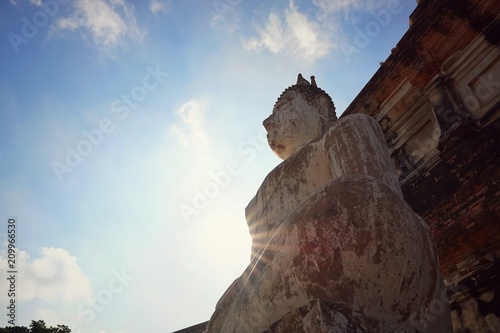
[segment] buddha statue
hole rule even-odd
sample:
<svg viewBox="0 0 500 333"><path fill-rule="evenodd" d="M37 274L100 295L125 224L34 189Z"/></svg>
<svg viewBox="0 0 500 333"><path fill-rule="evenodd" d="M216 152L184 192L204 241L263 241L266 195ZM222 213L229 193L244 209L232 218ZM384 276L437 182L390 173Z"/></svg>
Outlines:
<svg viewBox="0 0 500 333"><path fill-rule="evenodd" d="M444 333L451 332L451 324L446 296L431 232L425 223L408 205L404 200L382 131L375 119L363 114L356 114L336 119L334 103L326 92L306 80L299 74L297 84L287 88L278 99L270 116L263 121L270 147L283 161L269 173L246 209L246 218L252 238L251 262L241 276L232 284L219 301L206 329L207 333L243 332L268 333L295 332L437 332ZM431 307L441 301L439 311Z"/></svg>

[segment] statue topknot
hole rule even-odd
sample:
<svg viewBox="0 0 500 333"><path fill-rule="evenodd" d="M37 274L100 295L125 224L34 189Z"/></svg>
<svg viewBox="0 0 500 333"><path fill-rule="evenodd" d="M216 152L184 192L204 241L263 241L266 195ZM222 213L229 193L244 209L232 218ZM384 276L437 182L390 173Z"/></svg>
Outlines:
<svg viewBox="0 0 500 333"><path fill-rule="evenodd" d="M315 77L311 75L311 83L304 78L300 72L297 78L297 84L290 86L283 91L275 103L274 108L278 106L284 95L292 91L298 93L311 105L317 107L320 114L322 125L324 131L334 123L337 120L334 103L329 95L323 90L316 85Z"/></svg>

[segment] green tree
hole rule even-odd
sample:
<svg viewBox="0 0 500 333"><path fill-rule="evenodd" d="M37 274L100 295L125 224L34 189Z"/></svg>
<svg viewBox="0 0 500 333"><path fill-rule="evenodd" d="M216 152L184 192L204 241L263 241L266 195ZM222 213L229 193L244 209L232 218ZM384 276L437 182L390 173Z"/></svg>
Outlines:
<svg viewBox="0 0 500 333"><path fill-rule="evenodd" d="M57 325L57 327L51 327L50 330L51 330L50 333L71 333L71 329L68 326L64 325Z"/></svg>
<svg viewBox="0 0 500 333"><path fill-rule="evenodd" d="M19 326L7 326L4 328L0 328L0 333L30 333L30 331L28 328Z"/></svg>
<svg viewBox="0 0 500 333"><path fill-rule="evenodd" d="M34 321L33 319L31 322L30 329L30 333L51 333L49 329L48 327L47 329L45 322L42 320Z"/></svg>
<svg viewBox="0 0 500 333"><path fill-rule="evenodd" d="M21 326L7 326L4 328L0 328L0 333L71 333L71 329L65 325L57 325L57 327L47 327L43 320L37 320L39 321L32 320L29 328Z"/></svg>

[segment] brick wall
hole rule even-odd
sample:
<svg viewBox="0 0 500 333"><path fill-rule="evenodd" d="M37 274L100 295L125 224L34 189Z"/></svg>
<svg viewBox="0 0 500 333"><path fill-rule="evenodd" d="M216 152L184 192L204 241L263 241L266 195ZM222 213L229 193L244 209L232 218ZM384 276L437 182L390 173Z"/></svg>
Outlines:
<svg viewBox="0 0 500 333"><path fill-rule="evenodd" d="M500 120L477 132L472 126L466 126L455 131L447 141L439 147L441 160L438 165L403 188L405 198L415 211L422 216L432 229L436 239L441 267L446 280L456 282L461 278L479 267L500 256L500 202L499 197L500 167L499 134Z"/></svg>

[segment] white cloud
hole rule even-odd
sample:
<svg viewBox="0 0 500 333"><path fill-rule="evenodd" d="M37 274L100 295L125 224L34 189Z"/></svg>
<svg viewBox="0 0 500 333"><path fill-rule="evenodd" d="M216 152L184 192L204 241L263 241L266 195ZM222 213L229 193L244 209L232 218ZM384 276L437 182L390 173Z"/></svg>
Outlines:
<svg viewBox="0 0 500 333"><path fill-rule="evenodd" d="M28 301L36 299L47 301L61 299L65 301L86 300L91 297L91 289L90 282L77 263L76 257L70 255L65 249L48 247L42 247L40 257L33 259L27 252L17 249L17 258L16 263L18 273L17 276L18 290L23 290L17 296L18 301ZM8 263L5 249L0 254L0 266L2 271L6 272ZM0 285L2 290L6 290L5 282L3 278Z"/></svg>
<svg viewBox="0 0 500 333"><path fill-rule="evenodd" d="M242 0L233 1L224 1L216 0L212 2L213 10L211 14L211 18L210 25L212 26L221 25L224 30L229 34L233 32L238 29L241 22L238 14L236 10L237 6L241 4Z"/></svg>
<svg viewBox="0 0 500 333"><path fill-rule="evenodd" d="M144 34L138 27L134 13L133 7L129 6L124 0L77 0L74 4L75 11L71 16L59 19L56 25L56 29L61 30L68 30L75 31L79 29L83 29L90 33L95 44L101 47L108 47L116 45L126 36L138 40L140 40Z"/></svg>
<svg viewBox="0 0 500 333"><path fill-rule="evenodd" d="M30 3L36 6L40 6L42 4L42 0L29 0ZM21 0L9 0L10 4L15 6L20 4L21 2Z"/></svg>
<svg viewBox="0 0 500 333"><path fill-rule="evenodd" d="M285 36L285 32L280 19L274 12L269 15L269 19L264 29L259 29L259 38L252 38L244 43L245 48L251 50L259 50L263 48L267 49L271 52L276 54L283 51L287 43Z"/></svg>
<svg viewBox="0 0 500 333"><path fill-rule="evenodd" d="M312 0L312 3L320 9L325 15L325 16L334 13L341 12L345 12L351 10L359 9L359 8L370 1L363 0L338 0L334 1L328 0Z"/></svg>
<svg viewBox="0 0 500 333"><path fill-rule="evenodd" d="M204 116L206 109L205 103L198 100L192 100L183 104L175 111L181 121L170 126L170 134L177 138L179 142L186 146L205 147L208 145L208 138L205 131L204 124Z"/></svg>
<svg viewBox="0 0 500 333"><path fill-rule="evenodd" d="M243 42L245 49L259 51L264 49L275 54L283 54L290 55L298 59L312 62L328 54L333 45L326 35L321 33L321 29L318 24L310 20L303 14L299 12L292 0L290 0L289 8L285 10L284 17L284 23L276 13L271 13L264 29L259 28L259 36L251 38Z"/></svg>
<svg viewBox="0 0 500 333"><path fill-rule="evenodd" d="M225 17L227 11L231 10L231 6L228 4L223 3L219 1L215 1L212 3L215 9L212 13L212 17L210 23L210 25L215 25Z"/></svg>
<svg viewBox="0 0 500 333"><path fill-rule="evenodd" d="M171 0L169 1L155 0L151 0L149 7L150 11L155 15L159 13L167 14L168 12L168 8L171 2Z"/></svg>
<svg viewBox="0 0 500 333"><path fill-rule="evenodd" d="M49 326L55 327L60 324L65 322L58 314L54 309L40 308L35 310L35 317L33 318L43 318L44 322Z"/></svg>
<svg viewBox="0 0 500 333"><path fill-rule="evenodd" d="M357 10L366 11L373 10L380 7L388 2L394 0L338 0L334 1L328 0L312 0L313 5L319 8L318 17L320 20L324 20L328 17L333 14L342 14L346 19L350 16L352 12Z"/></svg>

